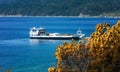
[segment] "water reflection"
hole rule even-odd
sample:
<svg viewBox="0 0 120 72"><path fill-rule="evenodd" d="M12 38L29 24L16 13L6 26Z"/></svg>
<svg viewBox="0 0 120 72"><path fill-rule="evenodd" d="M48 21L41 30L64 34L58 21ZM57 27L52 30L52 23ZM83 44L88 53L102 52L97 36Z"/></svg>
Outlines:
<svg viewBox="0 0 120 72"><path fill-rule="evenodd" d="M45 44L58 44L63 42L64 41L66 40L45 40L41 39L43 40L39 39L29 39L30 45L34 45ZM68 41L69 41L69 40L68 39Z"/></svg>

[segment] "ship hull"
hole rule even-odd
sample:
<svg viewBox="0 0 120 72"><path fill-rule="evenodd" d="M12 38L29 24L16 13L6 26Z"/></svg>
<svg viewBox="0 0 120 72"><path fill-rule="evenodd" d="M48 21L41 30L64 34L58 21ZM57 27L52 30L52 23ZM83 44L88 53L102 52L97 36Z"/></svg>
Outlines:
<svg viewBox="0 0 120 72"><path fill-rule="evenodd" d="M81 39L78 37L29 37L32 39L46 39L59 40L71 40L72 39L77 40Z"/></svg>

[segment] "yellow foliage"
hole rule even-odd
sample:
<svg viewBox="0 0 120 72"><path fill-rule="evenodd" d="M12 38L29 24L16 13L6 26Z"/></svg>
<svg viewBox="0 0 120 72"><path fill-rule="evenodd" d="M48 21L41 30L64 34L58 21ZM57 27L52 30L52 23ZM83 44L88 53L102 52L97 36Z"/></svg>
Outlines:
<svg viewBox="0 0 120 72"><path fill-rule="evenodd" d="M6 72L11 72L11 70L10 69L6 69Z"/></svg>
<svg viewBox="0 0 120 72"><path fill-rule="evenodd" d="M49 69L48 67L48 72L56 72L56 68L52 67L50 67Z"/></svg>
<svg viewBox="0 0 120 72"><path fill-rule="evenodd" d="M96 27L95 32L92 33L89 39L88 39L86 44L79 42L76 44L74 40L71 41L71 43L62 42L64 43L62 45L57 47L55 55L58 61L57 63L57 67L55 68L49 68L48 71L51 72L119 72L120 70L120 21L118 21L117 24L116 24L110 28L110 26L109 24L105 22L104 25L100 24L99 23ZM83 41L85 40L84 38Z"/></svg>

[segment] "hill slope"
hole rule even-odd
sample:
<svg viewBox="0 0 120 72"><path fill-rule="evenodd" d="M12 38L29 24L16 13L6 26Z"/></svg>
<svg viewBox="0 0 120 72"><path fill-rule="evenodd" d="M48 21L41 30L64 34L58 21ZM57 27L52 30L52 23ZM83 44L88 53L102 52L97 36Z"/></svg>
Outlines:
<svg viewBox="0 0 120 72"><path fill-rule="evenodd" d="M14 15L19 14L33 16L39 15L40 16L50 15L50 16L52 15L57 16L61 15L66 16L78 16L81 12L82 14L97 15L104 14L119 13L120 11L120 4L119 6L120 0L17 0L14 2L12 2L8 4L0 4L0 14L7 15Z"/></svg>
<svg viewBox="0 0 120 72"><path fill-rule="evenodd" d="M10 3L15 1L17 0L0 0L0 4L2 4L5 3L3 4Z"/></svg>

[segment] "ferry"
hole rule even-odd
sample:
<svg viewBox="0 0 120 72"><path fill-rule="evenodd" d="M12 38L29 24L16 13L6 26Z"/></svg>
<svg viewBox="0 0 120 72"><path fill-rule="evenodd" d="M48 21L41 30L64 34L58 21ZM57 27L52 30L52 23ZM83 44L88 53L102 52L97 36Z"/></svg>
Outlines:
<svg viewBox="0 0 120 72"><path fill-rule="evenodd" d="M30 38L33 39L56 39L60 40L58 39L67 40L71 39L78 40L80 39L84 36L86 35L81 33L83 32L80 30L81 29L77 30L76 34L67 34L53 33L47 33L45 28L39 28L33 27L32 29L31 27L29 34L30 34Z"/></svg>

